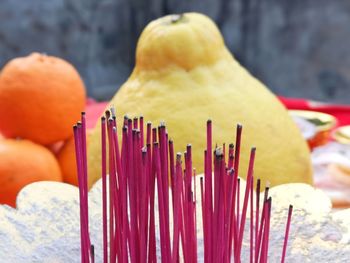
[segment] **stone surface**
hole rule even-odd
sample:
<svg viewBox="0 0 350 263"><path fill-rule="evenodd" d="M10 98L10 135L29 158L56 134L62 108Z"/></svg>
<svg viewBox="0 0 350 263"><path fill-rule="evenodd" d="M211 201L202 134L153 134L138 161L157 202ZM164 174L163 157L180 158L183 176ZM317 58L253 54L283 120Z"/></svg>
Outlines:
<svg viewBox="0 0 350 263"><path fill-rule="evenodd" d="M26 186L20 193L17 199L17 210L6 206L0 206L0 259L6 258L7 262L25 263L30 262L45 262L49 263L80 262L80 238L78 188L67 184L52 182L38 182ZM288 207L291 202L294 206L286 257L286 262L298 263L303 262L310 262L327 263L331 262L342 263L348 262L350 257L350 230L349 225L350 208L335 213L331 212L331 203L328 197L323 192L305 184L286 184L271 188L269 194L273 199L269 243L269 262L274 263L280 262L282 248L284 240L285 227ZM102 180L99 180L89 192L89 218L91 241L95 248L95 262L102 263L102 219L101 210ZM203 230L201 216L197 216L197 242L198 262L204 262ZM249 212L245 228L241 258L243 262L249 262ZM156 245L158 262L161 261L160 250L158 201L155 206ZM202 215L200 192L200 184L196 183L197 200L196 211L197 215ZM242 190L240 201L244 199ZM172 222L170 218L170 229L172 229ZM263 192L259 200L263 200ZM157 195L154 200L158 200Z"/></svg>
<svg viewBox="0 0 350 263"><path fill-rule="evenodd" d="M293 1L261 0L193 0L189 1L159 0L142 1L138 0L52 0L48 1L36 0L27 1L13 0L2 0L0 11L0 66L13 57L25 55L33 51L37 51L60 56L72 62L82 75L88 88L89 95L99 99L109 99L130 74L134 61L134 52L138 36L146 24L153 19L166 14L188 11L204 12L217 22L223 33L227 44L238 59L256 76L264 82L277 94L289 96L306 97L312 99L350 103L350 96L346 96L350 90L350 55L348 48L350 41L350 2L345 0Z"/></svg>

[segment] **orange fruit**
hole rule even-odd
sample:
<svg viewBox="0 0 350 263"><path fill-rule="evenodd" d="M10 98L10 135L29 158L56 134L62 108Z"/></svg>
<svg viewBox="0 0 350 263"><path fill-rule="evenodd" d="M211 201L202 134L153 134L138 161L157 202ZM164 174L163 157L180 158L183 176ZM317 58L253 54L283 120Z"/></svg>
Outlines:
<svg viewBox="0 0 350 263"><path fill-rule="evenodd" d="M16 196L21 189L27 184L38 181L62 181L61 172L57 161L52 153L45 147L34 143L28 140L2 139L4 140L0 140L0 204L7 204L15 207Z"/></svg>
<svg viewBox="0 0 350 263"><path fill-rule="evenodd" d="M67 140L57 155L57 157L61 170L64 183L65 182L74 185L78 186L78 179L75 152L75 146L74 137L72 137L68 140Z"/></svg>
<svg viewBox="0 0 350 263"><path fill-rule="evenodd" d="M56 157L58 153L59 153L63 146L65 142L66 141L60 141L56 142L52 144L47 146L48 150L49 149Z"/></svg>
<svg viewBox="0 0 350 263"><path fill-rule="evenodd" d="M66 183L72 184L73 185L78 186L78 178L76 162L75 147L74 135L71 138L64 142L63 146L61 147L59 151L56 155L58 161L61 169L63 180ZM93 129L88 129L86 130L87 142L89 137L92 133Z"/></svg>
<svg viewBox="0 0 350 263"><path fill-rule="evenodd" d="M72 126L80 117L80 113L85 109L85 87L78 73L72 65L62 59L55 57L37 53L33 53L26 57L15 58L7 63L2 70L0 74L0 130L4 136L14 138L18 137L32 140L38 143L46 145L69 138L72 134Z"/></svg>

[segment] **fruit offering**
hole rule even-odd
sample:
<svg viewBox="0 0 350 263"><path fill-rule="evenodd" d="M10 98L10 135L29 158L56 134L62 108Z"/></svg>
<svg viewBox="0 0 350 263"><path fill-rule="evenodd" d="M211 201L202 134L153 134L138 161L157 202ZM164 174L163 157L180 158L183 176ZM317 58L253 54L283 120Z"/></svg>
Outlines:
<svg viewBox="0 0 350 263"><path fill-rule="evenodd" d="M60 58L38 53L33 53L28 56L12 59L3 67L0 73L0 173L0 204L4 203L14 206L16 196L19 190L27 184L35 181L46 180L62 181L62 174L65 181L72 183L77 181L75 170L74 149L70 151L69 142L73 138L72 126L85 108L85 89L84 84L75 68L68 62ZM60 147L65 144L64 149L60 152ZM59 151L59 164L56 156ZM73 158L73 165L69 163Z"/></svg>
<svg viewBox="0 0 350 263"><path fill-rule="evenodd" d="M61 172L57 161L52 153L46 148L40 145L34 143L28 140L0 139L0 204L7 204L13 206L15 206L16 197L19 191L27 184L43 180L62 181Z"/></svg>
<svg viewBox="0 0 350 263"><path fill-rule="evenodd" d="M191 142L193 149L193 166L199 172L203 172L203 155L201 151L205 146L204 124L209 117L216 124L214 130L216 136L213 145L233 142L234 138L232 129L237 122L242 124L246 129L242 141L244 142L241 150L242 169L246 170L248 166L250 148L246 146L255 145L260 151L256 159L256 171L264 185L267 180L273 185L294 182L312 183L312 173L309 149L300 132L285 108L267 88L236 61L225 46L223 38L215 24L206 16L195 13L186 13L182 15L168 15L152 22L143 30L137 45L135 67L130 77L120 88L109 104L116 106L116 114L119 120L126 115L130 118L142 116L153 123L165 121L172 139L177 142L176 151L184 151L184 146ZM90 185L100 177L101 150L100 145L100 127L98 126L90 137L88 152L88 160L90 176ZM238 176L245 177L245 173Z"/></svg>

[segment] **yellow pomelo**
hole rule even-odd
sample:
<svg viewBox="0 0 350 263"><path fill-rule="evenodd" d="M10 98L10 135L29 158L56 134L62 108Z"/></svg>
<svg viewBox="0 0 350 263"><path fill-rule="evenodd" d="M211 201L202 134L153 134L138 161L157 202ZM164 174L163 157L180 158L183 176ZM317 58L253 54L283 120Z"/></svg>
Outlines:
<svg viewBox="0 0 350 263"><path fill-rule="evenodd" d="M213 143L220 145L225 142L227 144L235 141L235 128L237 123L241 123L243 128L240 175L245 178L251 145L258 147L255 166L255 177L261 178L263 182L269 181L273 185L294 182L312 183L312 172L308 147L296 126L281 103L265 86L246 71L234 58L225 46L223 38L215 24L206 16L195 13L187 13L182 15L171 15L153 21L144 30L137 45L136 65L129 79L124 83L111 102L116 108L118 120L122 122L124 114L130 117L144 116L145 121L151 121L155 127L162 121L166 123L169 135L174 140L176 151L184 151L188 142L193 146L193 164L198 173L203 171L203 153L206 143L206 121L210 118L213 122ZM100 177L101 164L100 157L100 128L97 127L90 138L88 148L90 184Z"/></svg>

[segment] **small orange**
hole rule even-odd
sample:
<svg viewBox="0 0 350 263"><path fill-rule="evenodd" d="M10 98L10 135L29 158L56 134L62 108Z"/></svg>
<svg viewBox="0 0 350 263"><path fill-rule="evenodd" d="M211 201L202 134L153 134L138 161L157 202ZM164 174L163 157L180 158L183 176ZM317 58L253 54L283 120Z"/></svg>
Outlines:
<svg viewBox="0 0 350 263"><path fill-rule="evenodd" d="M85 109L85 88L79 74L73 66L62 59L55 57L37 53L33 53L26 57L15 58L7 63L2 70L0 74L0 130L5 137L16 138L18 137L28 139L38 143L46 145L69 138L72 134L72 126L80 117L80 113Z"/></svg>
<svg viewBox="0 0 350 263"><path fill-rule="evenodd" d="M47 147L56 157L58 153L59 153L63 146L65 142L66 141L61 140L63 141L59 141L50 145L47 145Z"/></svg>
<svg viewBox="0 0 350 263"><path fill-rule="evenodd" d="M65 182L74 185L78 186L78 179L75 152L75 144L74 137L71 137L71 138L67 140L57 155L57 157L61 170L64 183Z"/></svg>
<svg viewBox="0 0 350 263"><path fill-rule="evenodd" d="M75 147L74 135L71 138L64 142L63 146L61 147L59 151L56 155L57 158L61 169L63 180L66 183L72 184L73 185L78 186L78 178L76 162ZM92 133L92 129L88 129L86 130L87 142L89 137Z"/></svg>
<svg viewBox="0 0 350 263"><path fill-rule="evenodd" d="M7 204L15 207L16 197L19 191L27 184L38 181L62 181L61 172L57 161L52 153L45 147L34 143L28 140L2 139L4 140L0 140L0 204Z"/></svg>

